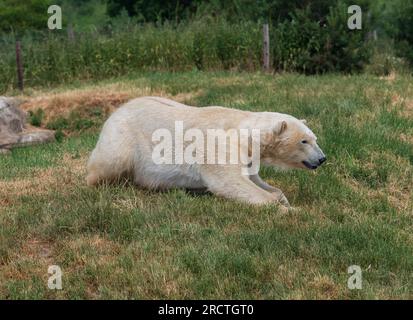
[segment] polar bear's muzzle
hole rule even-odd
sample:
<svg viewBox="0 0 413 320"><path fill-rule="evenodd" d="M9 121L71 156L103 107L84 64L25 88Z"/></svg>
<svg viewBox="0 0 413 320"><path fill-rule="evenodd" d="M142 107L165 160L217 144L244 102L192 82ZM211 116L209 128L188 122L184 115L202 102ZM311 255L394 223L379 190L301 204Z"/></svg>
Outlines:
<svg viewBox="0 0 413 320"><path fill-rule="evenodd" d="M314 152L313 153L315 154L311 159L302 161L302 162L304 165L306 167L311 170L317 169L320 166L326 161L326 158L324 154L320 148L319 149L318 145L315 145L313 149L314 149Z"/></svg>
<svg viewBox="0 0 413 320"><path fill-rule="evenodd" d="M307 161L302 161L302 162L308 169L313 170L317 169L322 163L326 161L326 157L324 157L318 160L320 161L317 164L311 163Z"/></svg>

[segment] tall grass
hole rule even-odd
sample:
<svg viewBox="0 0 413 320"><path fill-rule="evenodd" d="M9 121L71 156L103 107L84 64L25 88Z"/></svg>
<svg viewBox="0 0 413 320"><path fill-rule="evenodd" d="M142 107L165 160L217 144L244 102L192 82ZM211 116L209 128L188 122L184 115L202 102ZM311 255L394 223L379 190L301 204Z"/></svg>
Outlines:
<svg viewBox="0 0 413 320"><path fill-rule="evenodd" d="M29 86L48 85L59 83L66 83L76 80L109 78L135 71L146 71L151 70L166 71L186 71L194 69L204 70L241 69L255 70L260 67L261 51L261 42L260 25L248 22L235 25L222 20L211 23L207 21L197 21L176 26L165 24L156 26L152 24L143 25L129 24L123 29L111 29L99 32L95 30L76 34L75 40L71 41L67 36L65 31L51 31L46 34L31 34L21 38L23 54L25 83ZM1 38L0 53L0 93L15 87L15 56L14 49L15 39L11 36Z"/></svg>
<svg viewBox="0 0 413 320"><path fill-rule="evenodd" d="M29 86L45 86L71 82L77 80L97 80L119 76L139 71L187 71L196 69L208 71L221 70L241 70L254 71L260 69L262 53L262 23L250 21L231 23L222 18L206 16L182 23L138 24L133 18L123 17L118 18L99 30L93 27L83 32L77 32L74 40L69 39L66 30L31 33L21 37L23 51L25 83ZM367 29L360 32L350 32L346 25L346 9L330 11L327 21L328 26L312 20L310 13L306 11L296 15L293 19L270 26L272 66L277 70L281 70L305 73L345 72L349 73L362 70L370 55L369 44L363 39ZM15 63L14 50L15 40L13 36L2 36L0 40L0 94L15 87Z"/></svg>

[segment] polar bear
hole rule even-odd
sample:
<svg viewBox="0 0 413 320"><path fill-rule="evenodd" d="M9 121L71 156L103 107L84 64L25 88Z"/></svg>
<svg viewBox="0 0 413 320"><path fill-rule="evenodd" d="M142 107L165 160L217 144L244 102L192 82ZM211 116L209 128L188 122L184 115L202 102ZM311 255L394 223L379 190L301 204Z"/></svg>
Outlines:
<svg viewBox="0 0 413 320"><path fill-rule="evenodd" d="M104 125L97 144L90 157L87 168L87 185L94 185L104 182L113 182L123 177L130 178L135 184L145 188L154 189L183 188L199 190L207 190L219 196L258 205L276 202L289 208L289 203L281 190L268 184L259 177L258 172L260 164L274 166L280 168L301 168L314 170L327 159L318 145L316 136L306 125L304 120L299 120L290 115L272 112L250 112L216 106L197 108L159 97L142 97L127 102L111 115ZM193 157L199 150L184 150L191 142L187 139L178 142L178 137L183 138L183 132L179 133L177 123L186 130L197 130L193 136L208 136L210 129L217 129L224 133L244 130L248 138L243 142L239 139L232 140L227 137L221 141L214 138L211 144L203 140L198 146L206 147L194 161L183 161L182 153ZM206 161L209 150L218 144L230 147L226 149L215 148L212 152L215 156L218 150L224 150L225 157L224 162ZM248 161L227 161L229 149L239 155L246 152ZM251 144L254 129L258 143L257 157L253 158ZM158 158L167 155L176 155L172 162L157 162ZM163 150L154 158L154 151L161 145L161 139L163 144ZM162 139L160 133L171 133L168 140L166 135ZM252 159L258 159L254 163L255 170L249 170L252 166Z"/></svg>

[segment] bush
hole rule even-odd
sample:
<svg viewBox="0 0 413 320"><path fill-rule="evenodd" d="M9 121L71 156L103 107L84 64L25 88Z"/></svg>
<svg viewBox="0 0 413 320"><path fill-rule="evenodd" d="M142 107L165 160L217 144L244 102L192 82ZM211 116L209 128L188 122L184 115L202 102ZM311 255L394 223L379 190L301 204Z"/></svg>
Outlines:
<svg viewBox="0 0 413 320"><path fill-rule="evenodd" d="M365 69L366 72L377 76L387 76L394 72L400 74L405 73L409 71L409 66L407 61L403 58L397 56L394 48L395 46L394 40L385 38L380 40L375 44L371 58Z"/></svg>
<svg viewBox="0 0 413 320"><path fill-rule="evenodd" d="M273 47L274 67L279 70L296 71L308 74L330 72L356 72L361 71L364 65L368 60L371 54L369 44L364 40L368 27L364 25L363 30L349 30L347 26L347 7L340 3L337 7L331 8L325 22L314 21L311 17L311 12L307 9L296 11L292 16L291 21L285 21L281 23L275 31L272 39Z"/></svg>
<svg viewBox="0 0 413 320"><path fill-rule="evenodd" d="M39 127L41 126L44 116L44 112L42 108L39 108L35 111L29 111L29 123L34 126Z"/></svg>
<svg viewBox="0 0 413 320"><path fill-rule="evenodd" d="M52 4L52 0L27 0L23 1L19 0L2 0L0 3L0 31L11 31L19 33L29 28L38 29L44 29L47 25L47 21L48 17L46 13L48 6Z"/></svg>
<svg viewBox="0 0 413 320"><path fill-rule="evenodd" d="M409 0L395 0L390 2L385 2L378 6L376 15L379 16L379 20L376 24L377 29L380 31L380 37L391 39L390 43L394 46L394 52L396 55L405 59L413 66L413 1Z"/></svg>

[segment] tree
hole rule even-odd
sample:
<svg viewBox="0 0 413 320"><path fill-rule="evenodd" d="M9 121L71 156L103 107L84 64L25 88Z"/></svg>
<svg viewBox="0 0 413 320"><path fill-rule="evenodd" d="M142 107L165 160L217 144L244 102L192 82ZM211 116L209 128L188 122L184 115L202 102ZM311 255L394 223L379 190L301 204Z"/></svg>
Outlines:
<svg viewBox="0 0 413 320"><path fill-rule="evenodd" d="M173 20L178 21L184 17L188 11L193 11L196 7L196 1L192 0L171 0L167 1L157 0L108 0L108 13L111 17L119 15L125 9L129 16L137 16L142 20L146 22L154 22L160 20Z"/></svg>
<svg viewBox="0 0 413 320"><path fill-rule="evenodd" d="M144 21L151 22L167 20L180 20L188 17L193 14L204 15L221 16L231 22L243 20L253 21L264 20L274 23L282 22L291 19L291 14L298 10L308 9L313 20L318 21L322 24L329 12L330 7L337 5L338 0L171 0L167 1L159 0L108 0L108 14L111 16L118 16L122 10L126 10L129 16L138 16ZM371 0L358 0L364 3Z"/></svg>
<svg viewBox="0 0 413 320"><path fill-rule="evenodd" d="M19 0L0 0L0 31L6 32L12 30L18 33L30 29L46 29L48 17L47 10L52 1L50 0L27 0L23 1Z"/></svg>

